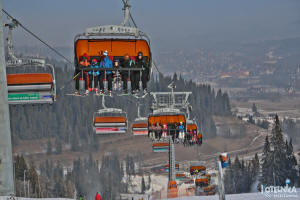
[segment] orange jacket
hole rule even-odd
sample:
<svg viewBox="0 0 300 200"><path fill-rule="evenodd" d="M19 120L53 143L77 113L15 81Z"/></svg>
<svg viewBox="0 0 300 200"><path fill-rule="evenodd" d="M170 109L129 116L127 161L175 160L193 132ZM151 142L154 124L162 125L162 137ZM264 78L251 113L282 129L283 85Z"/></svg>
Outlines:
<svg viewBox="0 0 300 200"><path fill-rule="evenodd" d="M91 63L86 60L84 60L80 62L80 65L83 66L88 67L90 64Z"/></svg>

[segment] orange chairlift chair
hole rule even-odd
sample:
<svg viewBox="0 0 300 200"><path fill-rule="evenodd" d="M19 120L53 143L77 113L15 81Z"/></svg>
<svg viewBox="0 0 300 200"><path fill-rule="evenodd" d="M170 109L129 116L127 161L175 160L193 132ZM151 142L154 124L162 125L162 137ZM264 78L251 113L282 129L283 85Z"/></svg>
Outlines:
<svg viewBox="0 0 300 200"><path fill-rule="evenodd" d="M45 59L40 58L20 57L15 56L13 49L12 31L18 24L14 21L10 24L5 24L5 26L9 28L7 38L8 58L6 62L7 72L8 104L18 104L22 105L27 104L52 104L56 99L56 90L55 71L53 65L46 63Z"/></svg>
<svg viewBox="0 0 300 200"><path fill-rule="evenodd" d="M127 1L124 6L125 15L124 20L120 25L107 25L88 28L86 30L83 34L79 34L75 36L74 41L74 60L75 68L79 70L79 63L81 59L82 55L86 54L92 59L96 59L100 61L104 51L107 51L109 56L111 60L118 59L122 62L124 54L129 54L134 61L139 52L142 52L144 57L146 58L149 64L149 76L151 75L152 63L152 57L150 45L150 39L146 34L136 27L126 25L130 17L130 6ZM113 70L118 71L125 70L130 72L132 70L140 72L140 77L141 77L142 69L122 69L118 68ZM128 90L130 90L131 84L129 76L128 81ZM112 69L104 69L106 70L110 70ZM150 80L150 77L147 78Z"/></svg>
<svg viewBox="0 0 300 200"><path fill-rule="evenodd" d="M102 99L102 107L104 107L93 114L93 124L92 124L94 132L99 135L114 134L124 134L127 132L128 128L127 114L122 109L112 108L107 108L105 104L105 97L103 94Z"/></svg>

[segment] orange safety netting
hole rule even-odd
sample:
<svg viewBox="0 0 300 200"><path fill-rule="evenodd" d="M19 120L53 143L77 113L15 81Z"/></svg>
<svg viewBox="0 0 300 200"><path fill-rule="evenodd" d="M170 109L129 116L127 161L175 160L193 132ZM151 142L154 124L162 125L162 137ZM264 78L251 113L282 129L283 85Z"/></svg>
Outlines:
<svg viewBox="0 0 300 200"><path fill-rule="evenodd" d="M132 128L148 128L148 124L146 123L136 123L132 125Z"/></svg>
<svg viewBox="0 0 300 200"><path fill-rule="evenodd" d="M195 124L188 124L187 126L187 130L190 131L196 130L197 132L197 125Z"/></svg>
<svg viewBox="0 0 300 200"><path fill-rule="evenodd" d="M126 123L126 117L120 117L116 116L118 117L95 117L94 122L95 123Z"/></svg>
<svg viewBox="0 0 300 200"><path fill-rule="evenodd" d="M37 84L52 84L53 82L52 75L47 73L27 73L23 74L7 74L7 84L10 85L20 85Z"/></svg>
<svg viewBox="0 0 300 200"><path fill-rule="evenodd" d="M148 57L149 59L151 55L150 48L146 40L138 39L140 40L126 39L91 39L93 40L85 39L80 39L75 43L75 47L76 57L79 62L80 55L81 56L86 53L87 53L88 56L101 56L101 52L102 53L107 50L109 55L112 56L125 56L123 55L128 54L131 56L137 56L137 55L139 51L143 52L143 55Z"/></svg>
<svg viewBox="0 0 300 200"><path fill-rule="evenodd" d="M162 115L160 116L151 116L148 118L148 122L149 124L153 124L154 122L154 124L158 123L162 124L167 123L178 123L182 122L184 123L186 122L185 117L184 115Z"/></svg>

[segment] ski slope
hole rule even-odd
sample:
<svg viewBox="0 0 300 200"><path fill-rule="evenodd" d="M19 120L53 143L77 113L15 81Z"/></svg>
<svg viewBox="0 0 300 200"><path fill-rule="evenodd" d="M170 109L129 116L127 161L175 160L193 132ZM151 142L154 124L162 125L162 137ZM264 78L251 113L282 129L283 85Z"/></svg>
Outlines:
<svg viewBox="0 0 300 200"><path fill-rule="evenodd" d="M226 200L299 200L300 198L300 191L298 188L297 193L297 195L292 197L268 197L263 194L259 193L252 193L238 194L226 195ZM195 197L182 197L175 199L171 199L174 200L219 200L219 197L217 196L199 196Z"/></svg>
<svg viewBox="0 0 300 200"><path fill-rule="evenodd" d="M60 198L29 198L15 197L15 200L73 200L75 199ZM3 196L2 197L1 195L0 200L10 200L9 197Z"/></svg>

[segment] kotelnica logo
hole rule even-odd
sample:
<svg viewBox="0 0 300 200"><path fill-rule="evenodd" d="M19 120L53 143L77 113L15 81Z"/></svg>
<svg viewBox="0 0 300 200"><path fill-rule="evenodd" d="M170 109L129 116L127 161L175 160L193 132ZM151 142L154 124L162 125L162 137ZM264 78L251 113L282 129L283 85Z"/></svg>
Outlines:
<svg viewBox="0 0 300 200"><path fill-rule="evenodd" d="M290 182L290 181L288 178L286 181L286 185L284 186L273 186L263 187L265 186L261 185L261 193L262 194L269 198L297 198L298 200L298 196L297 191L295 186L291 187L289 186Z"/></svg>

